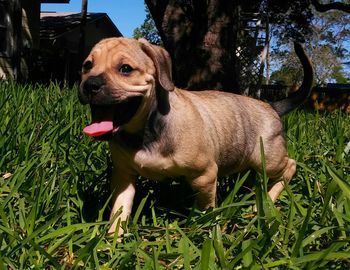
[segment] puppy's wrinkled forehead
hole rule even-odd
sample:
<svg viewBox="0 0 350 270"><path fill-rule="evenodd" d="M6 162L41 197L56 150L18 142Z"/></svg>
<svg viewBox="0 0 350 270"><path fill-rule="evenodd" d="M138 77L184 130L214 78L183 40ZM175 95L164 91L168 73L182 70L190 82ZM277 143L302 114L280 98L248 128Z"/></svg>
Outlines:
<svg viewBox="0 0 350 270"><path fill-rule="evenodd" d="M101 41L95 45L87 59L92 60L95 65L106 68L115 68L116 65L124 64L128 64L134 67L147 68L151 68L152 66L151 60L149 58L143 51L141 48L140 43L136 40L121 38L110 38Z"/></svg>

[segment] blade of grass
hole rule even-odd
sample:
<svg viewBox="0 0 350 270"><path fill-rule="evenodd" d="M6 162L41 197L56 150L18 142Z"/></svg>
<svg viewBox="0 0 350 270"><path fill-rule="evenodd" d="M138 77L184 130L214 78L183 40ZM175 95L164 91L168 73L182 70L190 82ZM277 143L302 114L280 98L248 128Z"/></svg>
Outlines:
<svg viewBox="0 0 350 270"><path fill-rule="evenodd" d="M218 223L214 228L213 231L213 243L216 255L217 255L221 269L227 269L226 266L225 251L222 239L221 229Z"/></svg>
<svg viewBox="0 0 350 270"><path fill-rule="evenodd" d="M310 221L312 210L313 212L313 204L317 191L317 182L315 181L314 185L314 189L313 196L310 201L309 204L306 216L305 217L301 228L298 232L298 237L297 235L296 241L293 247L291 256L292 258L295 257L302 256L303 254L302 246L303 238L305 237L306 233L307 227Z"/></svg>
<svg viewBox="0 0 350 270"><path fill-rule="evenodd" d="M211 255L210 257L212 250L212 240L210 239L206 239L203 244L201 255L200 266L199 270L206 270L210 269L209 266Z"/></svg>
<svg viewBox="0 0 350 270"><path fill-rule="evenodd" d="M350 185L348 181L343 180L335 170L331 167L326 165L327 170L328 172L336 183L338 184L344 195L345 196L350 200Z"/></svg>
<svg viewBox="0 0 350 270"><path fill-rule="evenodd" d="M142 199L135 213L132 221L133 225L136 225L138 221L142 211L148 198L148 195Z"/></svg>

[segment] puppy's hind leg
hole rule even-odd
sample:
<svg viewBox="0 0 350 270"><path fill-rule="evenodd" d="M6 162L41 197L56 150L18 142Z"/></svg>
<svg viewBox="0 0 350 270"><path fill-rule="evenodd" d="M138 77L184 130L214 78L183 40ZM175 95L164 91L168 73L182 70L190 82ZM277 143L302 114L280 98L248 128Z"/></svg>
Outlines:
<svg viewBox="0 0 350 270"><path fill-rule="evenodd" d="M285 184L288 184L292 178L296 171L296 164L295 160L285 157L283 164L282 170L276 175L276 171L274 171L274 174L270 176L268 171L267 170L268 177L269 175L272 180L272 181L276 182L271 188L268 193L272 201L275 202L284 188Z"/></svg>

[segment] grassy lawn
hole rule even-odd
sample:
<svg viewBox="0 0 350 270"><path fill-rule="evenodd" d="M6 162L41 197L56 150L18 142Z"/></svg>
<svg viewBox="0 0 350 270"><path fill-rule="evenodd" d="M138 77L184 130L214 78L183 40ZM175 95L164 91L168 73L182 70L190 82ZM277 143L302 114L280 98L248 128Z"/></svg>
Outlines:
<svg viewBox="0 0 350 270"><path fill-rule="evenodd" d="M342 113L322 113L295 111L284 118L290 156L298 161L298 172L277 203L273 206L266 198L266 177L248 172L220 180L219 207L204 214L190 208L193 194L181 185L159 185L140 179L138 186L134 214L128 225L128 232L120 243L116 237L107 236L109 207L109 195L108 185L110 170L107 144L95 141L83 135L82 129L88 122L88 108L80 105L77 99L76 89L61 89L56 86L20 86L10 83L0 83L0 269L209 269L350 269L350 116ZM255 203L259 210L256 215L251 211Z"/></svg>

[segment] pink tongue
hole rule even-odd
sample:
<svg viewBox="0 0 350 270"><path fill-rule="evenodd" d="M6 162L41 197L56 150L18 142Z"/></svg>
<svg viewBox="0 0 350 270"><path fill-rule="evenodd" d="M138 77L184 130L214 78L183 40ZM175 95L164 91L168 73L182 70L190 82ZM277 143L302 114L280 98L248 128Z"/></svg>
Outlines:
<svg viewBox="0 0 350 270"><path fill-rule="evenodd" d="M103 135L111 131L113 131L113 122L111 121L101 121L103 122L96 123L90 124L92 125L86 126L83 130L83 131L86 135L94 137Z"/></svg>

